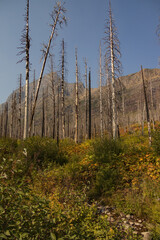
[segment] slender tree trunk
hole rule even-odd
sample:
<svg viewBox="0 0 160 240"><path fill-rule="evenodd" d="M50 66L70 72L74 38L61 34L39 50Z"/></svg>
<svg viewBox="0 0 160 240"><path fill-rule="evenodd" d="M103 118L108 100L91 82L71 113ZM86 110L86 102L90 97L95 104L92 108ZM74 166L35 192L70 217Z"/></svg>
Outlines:
<svg viewBox="0 0 160 240"><path fill-rule="evenodd" d="M4 136L6 139L8 132L8 102L6 102L5 107L5 118L4 131Z"/></svg>
<svg viewBox="0 0 160 240"><path fill-rule="evenodd" d="M57 91L57 145L59 145L59 86L56 88L58 88Z"/></svg>
<svg viewBox="0 0 160 240"><path fill-rule="evenodd" d="M70 122L69 109L68 112L68 139L70 136Z"/></svg>
<svg viewBox="0 0 160 240"><path fill-rule="evenodd" d="M22 134L21 121L21 100L22 92L21 94L22 90L22 74L20 74L19 85L19 110L18 125L18 138L21 139L22 138Z"/></svg>
<svg viewBox="0 0 160 240"><path fill-rule="evenodd" d="M87 105L88 100L88 96L87 91L88 93L87 82L87 63L85 58L85 139L89 138L88 137L88 103Z"/></svg>
<svg viewBox="0 0 160 240"><path fill-rule="evenodd" d="M51 63L50 61L51 67L51 84L52 94L53 108L53 125L52 136L54 140L55 138L55 125L56 117L55 119L56 114L55 105L55 81L53 71L53 60L52 55L50 59Z"/></svg>
<svg viewBox="0 0 160 240"><path fill-rule="evenodd" d="M45 135L47 138L48 134L48 123L49 125L48 120L48 100L49 102L48 95L48 87L47 85L45 100Z"/></svg>
<svg viewBox="0 0 160 240"><path fill-rule="evenodd" d="M152 86L152 78L150 81L150 90L151 104L151 108L152 118L153 126L153 130L155 130L155 119L154 112L153 99Z"/></svg>
<svg viewBox="0 0 160 240"><path fill-rule="evenodd" d="M102 139L103 135L103 116L102 101L102 61L101 46L101 42L100 45L100 135Z"/></svg>
<svg viewBox="0 0 160 240"><path fill-rule="evenodd" d="M29 112L28 114L29 108L29 50L30 46L29 33L29 0L27 0L27 7L26 24L26 77L25 94L25 105L24 122L24 128L23 139L26 139L28 136L28 116Z"/></svg>
<svg viewBox="0 0 160 240"><path fill-rule="evenodd" d="M89 69L89 127L88 136L90 140L91 138L91 72Z"/></svg>
<svg viewBox="0 0 160 240"><path fill-rule="evenodd" d="M116 137L116 107L115 90L115 77L114 60L114 52L113 47L114 49L113 42L113 34L112 25L112 21L111 6L110 9L110 51L111 57L110 55L111 59L111 71L112 87L112 135L114 140Z"/></svg>
<svg viewBox="0 0 160 240"><path fill-rule="evenodd" d="M12 92L12 97L11 110L11 117L10 122L11 120L10 125L10 138L13 138L13 126L14 112L14 96Z"/></svg>
<svg viewBox="0 0 160 240"><path fill-rule="evenodd" d="M34 103L35 95L36 81L35 71L34 69L34 73L33 86L33 101ZM32 135L35 136L35 115L33 118L33 122ZM32 111L33 109L33 102L32 104ZM32 112L31 113L32 115ZM32 116L31 115L31 117L32 117Z"/></svg>
<svg viewBox="0 0 160 240"><path fill-rule="evenodd" d="M43 88L43 93L42 106L42 132L41 136L44 137L45 135L45 105L44 107L45 103L45 97L44 90Z"/></svg>
<svg viewBox="0 0 160 240"><path fill-rule="evenodd" d="M141 71L143 84L144 94L145 103L146 107L147 120L148 128L149 143L150 146L152 141L151 136L151 132L150 119L149 110L147 97L146 88L144 80L143 69L141 65Z"/></svg>
<svg viewBox="0 0 160 240"><path fill-rule="evenodd" d="M65 136L65 120L64 105L64 38L62 41L62 73L61 88L61 98L62 100L61 99L62 103L61 101L62 106L61 104L62 110L62 137L64 140Z"/></svg>
<svg viewBox="0 0 160 240"><path fill-rule="evenodd" d="M47 58L49 51L52 39L55 33L56 27L59 20L59 16L61 12L62 9L60 7L58 11L57 12L57 13L54 23L52 30L52 31L49 41L46 52L43 63L40 75L38 82L36 91L35 100L33 106L32 114L30 123L29 132L30 134L32 125L33 121L33 118L35 113L35 109L37 100L40 87L44 71L46 63Z"/></svg>
<svg viewBox="0 0 160 240"><path fill-rule="evenodd" d="M75 117L75 142L78 143L78 116L79 112L78 114L79 110L78 105L79 105L78 98L78 70L77 55L77 49L75 49L76 63L76 103L75 108L76 106Z"/></svg>

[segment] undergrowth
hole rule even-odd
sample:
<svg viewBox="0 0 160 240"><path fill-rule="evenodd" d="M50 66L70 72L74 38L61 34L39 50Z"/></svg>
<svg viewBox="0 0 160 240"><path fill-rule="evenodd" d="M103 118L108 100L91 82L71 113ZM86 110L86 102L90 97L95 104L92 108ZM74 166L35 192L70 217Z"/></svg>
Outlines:
<svg viewBox="0 0 160 240"><path fill-rule="evenodd" d="M99 215L96 207L100 204L108 204L115 207L117 212L130 213L146 220L149 224L152 235L155 240L160 238L160 149L160 132L157 130L153 135L153 140L152 147L148 147L148 140L146 134L141 137L139 128L136 126L132 128L132 133L126 133L119 139L115 141L107 138L88 140L80 144L75 144L74 141L67 139L60 141L58 148L54 139L33 137L23 141L10 139L0 139L0 239L80 239L138 239L130 233L117 230L116 227L110 226L106 216Z"/></svg>

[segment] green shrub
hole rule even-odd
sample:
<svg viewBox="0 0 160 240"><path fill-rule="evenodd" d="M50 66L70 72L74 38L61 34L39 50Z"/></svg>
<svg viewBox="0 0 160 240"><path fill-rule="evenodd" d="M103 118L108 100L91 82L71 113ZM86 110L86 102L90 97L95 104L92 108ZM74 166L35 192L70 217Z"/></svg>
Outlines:
<svg viewBox="0 0 160 240"><path fill-rule="evenodd" d="M152 146L156 154L160 155L160 130L157 130L153 133Z"/></svg>
<svg viewBox="0 0 160 240"><path fill-rule="evenodd" d="M105 137L101 139L97 139L93 142L94 154L95 162L102 163L114 163L115 160L117 160L117 156L119 156L123 151L121 143L119 140L115 140Z"/></svg>
<svg viewBox="0 0 160 240"><path fill-rule="evenodd" d="M49 164L56 163L61 165L67 162L67 160L63 153L64 152L60 152L55 140L48 138L43 138L39 137L35 136L37 137L32 137L20 142L19 149L21 153L21 156L26 157L28 162L31 163L35 164L37 167L44 168L48 166Z"/></svg>
<svg viewBox="0 0 160 240"><path fill-rule="evenodd" d="M11 156L15 155L17 151L17 140L9 138L0 138L0 158Z"/></svg>

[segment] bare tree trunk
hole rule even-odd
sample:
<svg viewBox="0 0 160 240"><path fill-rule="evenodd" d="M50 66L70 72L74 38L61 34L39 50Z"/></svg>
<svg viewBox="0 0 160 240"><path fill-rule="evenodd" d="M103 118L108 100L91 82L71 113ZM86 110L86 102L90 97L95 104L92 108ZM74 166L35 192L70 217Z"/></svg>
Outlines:
<svg viewBox="0 0 160 240"><path fill-rule="evenodd" d="M28 136L28 116L29 112L28 114L29 108L29 50L30 46L29 33L29 0L27 0L27 7L26 24L26 77L25 94L25 106L24 123L24 128L23 139L26 139Z"/></svg>
<svg viewBox="0 0 160 240"><path fill-rule="evenodd" d="M14 112L14 96L12 92L12 96L11 109L11 117L10 121L11 119L10 128L10 138L13 138L13 126Z"/></svg>
<svg viewBox="0 0 160 240"><path fill-rule="evenodd" d="M57 88L57 145L59 145L59 85Z"/></svg>
<svg viewBox="0 0 160 240"><path fill-rule="evenodd" d="M62 7L59 1L57 7L59 8L55 9L56 17L53 16L54 21L54 25L53 26L52 31L48 44L44 59L40 75L38 82L36 91L35 100L33 106L32 114L30 124L29 130L29 134L31 133L31 129L33 121L33 116L34 118L36 104L37 100L40 87L44 71L47 59L47 58L49 51L52 39L55 34L56 28L58 21L60 24L60 25L65 21L65 17L64 17L63 13L65 13L65 11L63 7L63 5ZM61 12L63 16L61 20L60 21L60 16Z"/></svg>
<svg viewBox="0 0 160 240"><path fill-rule="evenodd" d="M65 121L64 106L64 38L62 41L62 72L61 87L61 100L62 98L61 102L62 100L61 104L63 105L61 105L62 109L61 108L62 114L62 137L64 140L65 136Z"/></svg>
<svg viewBox="0 0 160 240"><path fill-rule="evenodd" d="M78 95L78 70L77 55L77 49L75 49L76 63L76 102L75 107L76 107L75 111L76 109L75 114L75 142L78 143L78 119L79 109L78 104L79 106Z"/></svg>
<svg viewBox="0 0 160 240"><path fill-rule="evenodd" d="M41 136L44 137L45 135L45 105L44 107L45 101L45 97L44 90L43 88L43 93L42 106L42 132Z"/></svg>
<svg viewBox="0 0 160 240"><path fill-rule="evenodd" d="M14 136L13 134L14 138L17 138L18 136L18 130L17 125L18 121L16 120L18 120L17 115L17 100L16 93L15 91L14 98L14 115L13 116L14 120L13 124L14 128L13 127L14 132L13 130L14 134Z"/></svg>
<svg viewBox="0 0 160 240"><path fill-rule="evenodd" d="M88 99L87 101L88 96L87 91L88 91L87 84L87 63L85 58L85 139L89 138L88 137L88 103L87 105Z"/></svg>
<svg viewBox="0 0 160 240"><path fill-rule="evenodd" d="M53 60L52 55L50 59L51 69L51 83L52 95L53 109L53 127L52 136L54 140L55 138L55 121L56 121L55 117L56 113L55 106L55 81L53 71Z"/></svg>
<svg viewBox="0 0 160 240"><path fill-rule="evenodd" d="M46 92L45 96L46 94L45 99L45 135L47 138L48 134L48 99L49 101L48 96L48 85L47 87Z"/></svg>
<svg viewBox="0 0 160 240"><path fill-rule="evenodd" d="M102 61L101 46L101 42L100 45L100 135L102 139L103 135L103 116L102 101Z"/></svg>
<svg viewBox="0 0 160 240"><path fill-rule="evenodd" d="M70 136L70 118L69 109L68 112L68 139Z"/></svg>
<svg viewBox="0 0 160 240"><path fill-rule="evenodd" d="M34 71L33 87L33 100L34 102L35 96L36 81L35 70ZM33 119L33 124L32 135L35 136L35 116ZM33 109L33 103L32 104L32 111ZM32 114L32 113L31 112L31 114Z"/></svg>
<svg viewBox="0 0 160 240"><path fill-rule="evenodd" d="M88 138L91 139L91 72L89 69L89 125Z"/></svg>
<svg viewBox="0 0 160 240"><path fill-rule="evenodd" d="M116 107L115 90L115 75L114 64L114 60L113 47L114 49L113 42L113 35L112 26L112 22L111 7L110 10L110 45L111 61L111 66L112 82L112 135L114 140L116 137Z"/></svg>
<svg viewBox="0 0 160 240"><path fill-rule="evenodd" d="M4 131L4 136L6 139L8 132L8 102L6 102L5 107L5 118Z"/></svg>
<svg viewBox="0 0 160 240"><path fill-rule="evenodd" d="M155 119L154 112L153 99L152 86L152 78L150 81L150 93L151 97L150 95L151 99L151 108L152 118L153 126L153 130L155 130Z"/></svg>
<svg viewBox="0 0 160 240"><path fill-rule="evenodd" d="M3 110L2 110L0 118L1 119L0 124L0 136L2 139L3 133Z"/></svg>
<svg viewBox="0 0 160 240"><path fill-rule="evenodd" d="M148 104L147 96L145 83L144 80L143 69L141 65L142 80L143 82L144 96L146 108L147 119L148 129L149 143L150 146L152 141L151 135L151 132L150 119L149 111Z"/></svg>
<svg viewBox="0 0 160 240"><path fill-rule="evenodd" d="M22 90L22 74L20 74L19 85L19 109L18 124L18 138L21 139L22 138L22 134L21 121L21 100L22 92L21 94Z"/></svg>

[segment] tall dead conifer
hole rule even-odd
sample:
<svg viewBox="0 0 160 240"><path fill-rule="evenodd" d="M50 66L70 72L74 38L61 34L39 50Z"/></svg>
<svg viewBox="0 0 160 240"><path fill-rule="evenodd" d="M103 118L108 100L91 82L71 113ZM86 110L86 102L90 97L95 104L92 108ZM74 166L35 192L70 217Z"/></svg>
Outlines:
<svg viewBox="0 0 160 240"><path fill-rule="evenodd" d="M88 136L88 93L87 78L87 62L85 58L85 137L87 140Z"/></svg>
<svg viewBox="0 0 160 240"><path fill-rule="evenodd" d="M20 51L18 54L19 55L25 54L25 58L24 56L19 62L21 62L25 60L26 64L26 72L25 89L25 101L24 118L24 124L23 135L23 139L26 139L28 136L28 126L29 108L29 53L30 45L29 28L29 0L26 0L26 4L25 21L25 25L24 29L22 33L21 40L21 47L19 47Z"/></svg>
<svg viewBox="0 0 160 240"><path fill-rule="evenodd" d="M66 10L64 7L64 4L60 3L62 2L57 2L51 15L53 22L53 24L51 24L52 30L48 44L46 47L45 54L44 58L40 75L37 86L33 108L31 118L29 129L29 134L31 131L32 124L33 122L33 118L35 113L35 109L38 97L39 90L40 88L43 75L46 63L50 48L53 37L56 35L57 31L57 25L59 24L60 28L63 24L64 23L66 23L66 18L64 14L65 14Z"/></svg>
<svg viewBox="0 0 160 240"><path fill-rule="evenodd" d="M79 108L78 93L78 66L77 53L77 49L75 49L76 64L76 95L75 110L75 142L78 143L78 120Z"/></svg>
<svg viewBox="0 0 160 240"><path fill-rule="evenodd" d="M143 84L144 96L145 103L146 109L147 120L148 128L149 143L150 146L152 141L151 135L151 131L150 118L149 111L148 102L146 90L145 82L144 78L143 69L141 65L141 71Z"/></svg>
<svg viewBox="0 0 160 240"><path fill-rule="evenodd" d="M111 77L111 90L112 94L111 98L112 108L112 136L114 140L116 138L118 134L117 127L117 115L116 96L116 84L115 86L116 78L121 72L121 63L119 59L120 55L121 57L120 50L119 45L120 45L117 32L117 29L115 25L112 13L111 5L111 1L109 1L109 16L107 20L107 24L105 32L105 36L106 52L106 59L109 70Z"/></svg>
<svg viewBox="0 0 160 240"><path fill-rule="evenodd" d="M65 112L64 97L64 62L65 64L64 55L65 55L64 48L64 38L62 41L62 57L61 70L61 74L62 72L61 77L61 105L62 121L62 137L64 140L65 136Z"/></svg>
<svg viewBox="0 0 160 240"><path fill-rule="evenodd" d="M91 72L89 69L89 119L88 134L88 138L91 139Z"/></svg>
<svg viewBox="0 0 160 240"><path fill-rule="evenodd" d="M100 67L99 78L100 76L99 88L100 93L99 91L100 108L100 135L102 138L103 134L103 116L102 101L102 60L101 45L101 41L100 43L100 51L99 49L100 53L100 57L99 61Z"/></svg>

